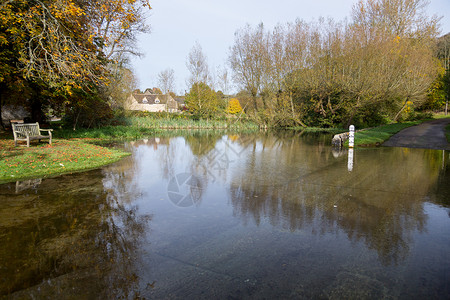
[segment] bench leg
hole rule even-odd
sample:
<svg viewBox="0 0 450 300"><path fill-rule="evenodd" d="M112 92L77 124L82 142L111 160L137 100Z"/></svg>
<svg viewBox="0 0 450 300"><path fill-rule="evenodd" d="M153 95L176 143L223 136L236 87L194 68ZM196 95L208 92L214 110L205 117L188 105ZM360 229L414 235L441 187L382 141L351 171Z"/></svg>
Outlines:
<svg viewBox="0 0 450 300"><path fill-rule="evenodd" d="M30 139L28 137L27 142L27 147L29 147L30 143Z"/></svg>

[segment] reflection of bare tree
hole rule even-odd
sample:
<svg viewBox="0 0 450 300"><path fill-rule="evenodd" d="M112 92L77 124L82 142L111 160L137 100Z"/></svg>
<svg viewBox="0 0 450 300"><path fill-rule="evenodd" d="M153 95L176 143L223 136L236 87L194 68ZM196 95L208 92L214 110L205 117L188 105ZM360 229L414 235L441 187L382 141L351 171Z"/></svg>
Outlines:
<svg viewBox="0 0 450 300"><path fill-rule="evenodd" d="M211 173L215 159L212 153L216 150L216 146L222 135L219 133L208 131L196 131L184 137L186 143L189 147L193 155L189 163L189 171L195 179L195 185L191 187L190 192L195 204L198 205L201 203L202 196L208 185L209 180L215 179L211 175Z"/></svg>
<svg viewBox="0 0 450 300"><path fill-rule="evenodd" d="M449 187L450 183L450 151L446 151L442 150L442 164L439 169L440 169L439 177L436 186L438 198L436 201L440 204L448 208L448 214L450 218L450 191Z"/></svg>
<svg viewBox="0 0 450 300"><path fill-rule="evenodd" d="M158 155L152 159L155 161L162 162L160 165L162 171L162 175L164 179L169 179L174 169L174 160L178 157L174 154L177 152L176 145L171 144L171 137L153 137L152 138L148 138L131 142L126 145L126 149L131 152L134 156L133 163L134 173L139 172L140 169L148 167L147 164L154 162L149 160L144 157L150 153L155 153ZM151 152L146 150L150 149L154 150Z"/></svg>
<svg viewBox="0 0 450 300"><path fill-rule="evenodd" d="M11 194L9 187L0 192L0 201L5 204L0 209L0 293L11 298L124 298L137 296L137 278L135 271L136 250L147 225L148 217L141 217L136 214L136 207L131 207L121 199L123 193L118 185L118 190L109 189L106 193L103 187L102 175L99 170L43 180L32 196L25 193ZM110 180L121 180L111 175Z"/></svg>
<svg viewBox="0 0 450 300"><path fill-rule="evenodd" d="M303 138L276 138L265 136L254 142L265 145L264 151L254 150L246 156L245 164L233 178L229 189L235 214L240 216L247 222L251 219L258 225L264 218L272 224L292 231L309 228L317 234L342 229L346 232L349 239L354 241L363 240L370 248L375 249L385 264L398 263L408 254L412 231L423 230L426 220L422 205L424 197L435 184L437 177L436 169L428 166L429 155L433 155L437 152L410 151L403 149L381 149L372 152L362 150L353 172L347 172L345 156L335 158L327 147L308 147Z"/></svg>

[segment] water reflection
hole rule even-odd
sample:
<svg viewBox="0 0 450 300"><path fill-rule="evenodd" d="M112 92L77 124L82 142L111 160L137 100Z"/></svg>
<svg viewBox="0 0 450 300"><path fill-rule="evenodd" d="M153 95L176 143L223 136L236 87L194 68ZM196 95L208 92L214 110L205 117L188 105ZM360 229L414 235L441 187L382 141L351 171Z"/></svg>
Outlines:
<svg viewBox="0 0 450 300"><path fill-rule="evenodd" d="M26 184L6 184L1 186L0 199L0 295L10 295L10 298L53 298L57 297L70 298L113 298L137 295L137 279L134 269L136 254L141 236L146 230L149 217L136 215L137 207L130 206L122 201L124 193L120 192L120 174L113 177L104 177L100 170L88 172L42 180L37 187L34 183L28 188L23 188ZM118 187L118 190L104 190L103 185Z"/></svg>
<svg viewBox="0 0 450 300"><path fill-rule="evenodd" d="M370 151L360 150L359 159L351 173L338 163L339 159L331 163L327 151L306 151L299 140L284 141L284 147L274 147L281 142L273 139L273 147L269 148L276 153L253 151L249 154L245 169L241 168L231 182L230 191L235 212L247 221L250 217L258 225L263 218L268 218L272 226L280 226L291 231L300 230L306 225L314 223L313 233L322 234L339 228L344 230L351 241L364 240L368 247L377 251L381 260L386 264L396 263L407 255L412 232L423 230L426 219L423 209L424 198L435 185L440 170L428 164L430 152L419 152L406 149L381 149L374 155ZM267 159L267 155L277 159ZM278 170L275 175L272 170Z"/></svg>
<svg viewBox="0 0 450 300"><path fill-rule="evenodd" d="M34 179L22 181L17 181L16 184L16 193L18 193L28 189L32 189L37 187L38 186L42 183L42 179L38 178L40 179Z"/></svg>
<svg viewBox="0 0 450 300"><path fill-rule="evenodd" d="M182 200L186 195L193 198L192 204L201 205L203 195L211 184L227 186L234 214L246 224L251 221L258 225L267 219L271 225L291 232L311 228L312 234L322 234L344 230L349 240L356 242L363 241L369 249L377 250L380 261L387 265L395 265L403 261L409 252L413 233L423 232L427 217L423 208L424 201L435 200L429 198L430 191L436 188L438 179L446 175L438 165L448 165L437 151L417 150L402 148L360 149L341 150L337 153L327 146L325 139L318 140L313 137L286 134L238 135L193 134L183 138L176 138L166 142L158 149L157 159L153 160L152 166L159 166L164 179L170 180L181 174L195 178L196 186L189 190L176 190ZM139 157L140 166L149 166L145 158ZM139 148L143 143L137 142L137 155L141 155ZM145 143L147 147L153 144Z"/></svg>
<svg viewBox="0 0 450 300"><path fill-rule="evenodd" d="M126 143L123 147L133 155L103 169L34 182L2 185L0 195L0 295L11 295L16 298L60 295L87 298L263 298L365 298L428 297L445 298L450 292L446 279L450 270L450 235L449 152L400 148L354 149L351 169L349 167L351 153L345 149L333 151L329 144L330 136L298 133L229 134L191 131L183 136L162 136Z"/></svg>

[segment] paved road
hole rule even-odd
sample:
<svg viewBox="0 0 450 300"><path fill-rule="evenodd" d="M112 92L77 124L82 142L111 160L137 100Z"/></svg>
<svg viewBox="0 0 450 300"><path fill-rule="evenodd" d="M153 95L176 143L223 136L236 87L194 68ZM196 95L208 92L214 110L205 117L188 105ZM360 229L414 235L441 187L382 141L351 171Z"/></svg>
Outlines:
<svg viewBox="0 0 450 300"><path fill-rule="evenodd" d="M450 118L446 118L427 122L411 127L405 129L392 136L390 139L383 143L383 146L394 147L421 148L443 150L450 150L450 145L447 141L445 135L445 128L450 122Z"/></svg>

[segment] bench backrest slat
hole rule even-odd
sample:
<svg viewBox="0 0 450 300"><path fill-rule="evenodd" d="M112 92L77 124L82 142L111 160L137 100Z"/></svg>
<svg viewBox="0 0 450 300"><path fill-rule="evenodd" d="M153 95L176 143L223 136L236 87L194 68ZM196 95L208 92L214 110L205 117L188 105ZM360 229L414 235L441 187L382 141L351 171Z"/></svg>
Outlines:
<svg viewBox="0 0 450 300"><path fill-rule="evenodd" d="M38 136L40 135L39 124L37 123L27 123L25 124L12 124L13 126L13 131L19 135L22 136L26 137L27 133L30 136Z"/></svg>

